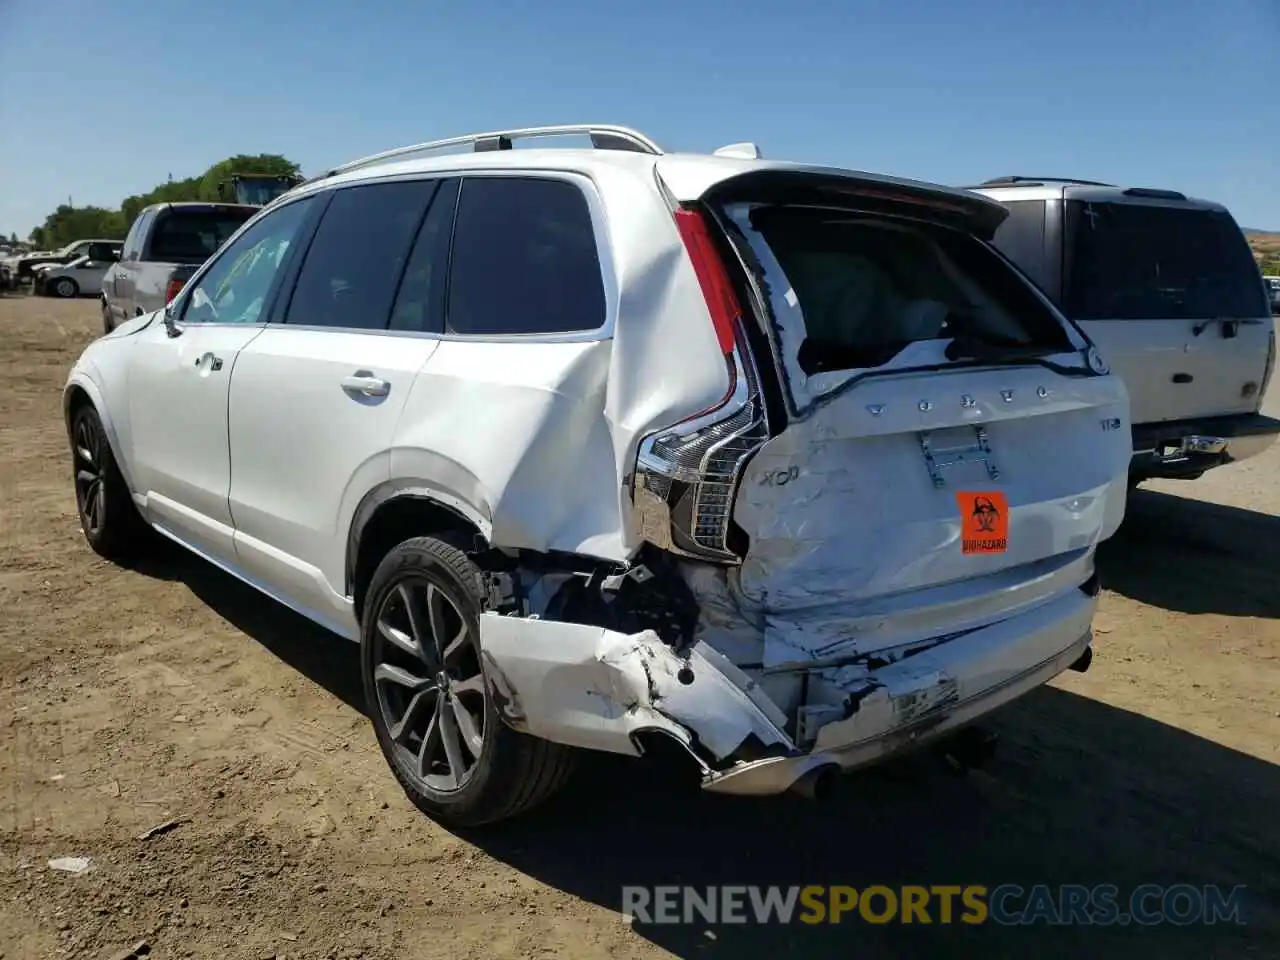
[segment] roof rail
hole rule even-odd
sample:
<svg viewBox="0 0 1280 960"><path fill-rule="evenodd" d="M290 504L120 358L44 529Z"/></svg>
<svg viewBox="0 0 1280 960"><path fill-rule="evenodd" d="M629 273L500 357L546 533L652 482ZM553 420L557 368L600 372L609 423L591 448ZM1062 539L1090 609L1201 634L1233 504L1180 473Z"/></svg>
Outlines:
<svg viewBox="0 0 1280 960"><path fill-rule="evenodd" d="M627 127L605 124L577 124L516 129L467 135L395 148L355 160L330 169L322 176L326 177L396 158L453 147L471 145L474 152L510 150L514 140L569 135L588 135L595 149L620 150L658 155L663 152L658 145L642 133Z"/></svg>
<svg viewBox="0 0 1280 960"><path fill-rule="evenodd" d="M989 179L976 186L985 187L1007 185L1042 185L1046 183L1064 183L1091 186L1110 187L1115 185L1096 181L1065 177L1039 177L1012 175Z"/></svg>

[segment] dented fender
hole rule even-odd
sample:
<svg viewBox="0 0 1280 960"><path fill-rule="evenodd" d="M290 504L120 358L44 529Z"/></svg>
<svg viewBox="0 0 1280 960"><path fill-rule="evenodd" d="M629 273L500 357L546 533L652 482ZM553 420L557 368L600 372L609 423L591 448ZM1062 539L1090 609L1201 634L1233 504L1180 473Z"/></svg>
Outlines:
<svg viewBox="0 0 1280 960"><path fill-rule="evenodd" d="M729 661L704 643L678 654L653 631L626 634L594 626L489 613L480 615L480 645L490 689L503 721L516 730L565 745L632 755L642 753L634 738L638 733L656 731L673 736L696 753L695 745L716 760L728 758L751 736L791 754L797 749L783 730L787 718Z"/></svg>

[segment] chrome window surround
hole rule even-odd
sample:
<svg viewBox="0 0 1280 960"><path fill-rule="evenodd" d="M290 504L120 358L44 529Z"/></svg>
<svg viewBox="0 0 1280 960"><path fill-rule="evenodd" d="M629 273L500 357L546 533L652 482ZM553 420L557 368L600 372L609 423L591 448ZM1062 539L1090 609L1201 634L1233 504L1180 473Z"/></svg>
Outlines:
<svg viewBox="0 0 1280 960"><path fill-rule="evenodd" d="M526 334L460 334L359 327L321 326L261 321L258 325L275 329L429 339L445 341L508 343L544 343L593 342L612 339L616 325L620 296L604 201L594 181L587 175L574 171L544 168L505 167L497 168L412 172L363 178L334 185L320 181L300 187L278 198L246 221L188 281L181 294L169 306L177 304L240 234L266 215L287 205L322 193L378 183L492 176L565 180L576 184L585 196L594 232L605 297L605 315L600 326L592 330Z"/></svg>
<svg viewBox="0 0 1280 960"><path fill-rule="evenodd" d="M633 527L640 537L675 555L736 565L743 560L728 544L733 502L744 467L754 453L769 439L769 430L753 359L746 351L745 338L740 333L732 355L731 388L719 405L683 421L646 435L640 442L631 490ZM682 517L687 506L687 521Z"/></svg>

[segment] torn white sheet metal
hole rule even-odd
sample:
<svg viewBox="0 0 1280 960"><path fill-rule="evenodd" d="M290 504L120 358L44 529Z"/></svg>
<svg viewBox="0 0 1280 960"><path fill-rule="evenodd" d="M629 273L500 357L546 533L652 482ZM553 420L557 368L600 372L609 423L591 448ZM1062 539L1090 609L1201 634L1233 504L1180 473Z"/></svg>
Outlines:
<svg viewBox="0 0 1280 960"><path fill-rule="evenodd" d="M878 650L1000 619L1054 594L1070 577L1087 578L1095 546L1113 533L1123 515L1130 447L1127 430L1105 430L1100 423L1126 416L1122 393L1100 404L1096 382L1083 389L1040 368L1008 368L996 379L986 370L864 381L834 398L766 443L748 465L736 498L734 516L751 545L736 584L746 606L764 616L764 667ZM1004 550L988 553L963 550L961 493L985 492L1001 501Z"/></svg>
<svg viewBox="0 0 1280 960"><path fill-rule="evenodd" d="M696 639L714 648L735 664L760 663L762 658L765 624L764 609L744 597L737 587L738 569L704 563L682 562L679 566L681 575L697 602L699 615L695 630Z"/></svg>
<svg viewBox="0 0 1280 960"><path fill-rule="evenodd" d="M704 644L696 645L687 657L678 656L652 631L629 635L591 626L486 613L480 617L480 644L499 711L510 725L523 732L567 745L634 755L639 753L633 736L640 731L662 731L688 744L693 736L716 760L728 757L753 733L763 744L795 749L782 729L787 719L725 658Z"/></svg>
<svg viewBox="0 0 1280 960"><path fill-rule="evenodd" d="M783 792L807 773L829 766L847 770L873 763L894 753L916 747L959 728L1047 682L1077 660L1091 643L1090 625L1097 599L1074 589L1022 615L956 639L875 671L853 668L823 672L822 681L811 685L814 700L801 716L815 731L812 737L800 736L810 752L795 756L742 763L706 778L703 788L715 792L758 795ZM846 702L851 694L857 705L852 711Z"/></svg>
<svg viewBox="0 0 1280 960"><path fill-rule="evenodd" d="M805 754L785 732L788 717L740 670L707 643L698 642L687 656L677 654L652 631L629 635L593 626L485 613L480 618L480 642L490 686L501 715L515 729L566 745L637 755L636 733L661 731L688 745L696 741L716 761L730 760L751 735L783 755L741 762L714 772L703 763L705 789L722 792L765 794L788 790L802 776L823 766L855 767L910 745L923 736L955 727L1036 686L1067 667L1086 647L1096 599L1073 587L1029 611L874 670L863 665L813 671L807 703L798 711Z"/></svg>

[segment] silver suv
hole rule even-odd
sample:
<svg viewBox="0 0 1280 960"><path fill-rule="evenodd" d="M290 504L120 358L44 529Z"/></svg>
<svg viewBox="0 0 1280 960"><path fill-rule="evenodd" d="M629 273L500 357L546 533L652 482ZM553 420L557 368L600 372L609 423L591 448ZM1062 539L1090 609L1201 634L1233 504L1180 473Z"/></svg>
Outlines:
<svg viewBox="0 0 1280 960"><path fill-rule="evenodd" d="M433 816L470 824L510 816L546 797L564 780L576 747L638 756L659 737L679 744L709 790L749 795L818 790L832 775L946 735L1088 658L1098 587L1094 550L1123 520L1130 445L1126 391L1083 335L987 243L1007 214L999 204L965 191L850 171L763 160L749 143L708 155L669 154L632 129L592 126L502 132L422 144L354 162L299 187L255 213L162 309L128 320L87 348L66 382L65 405L81 524L90 546L110 558L145 549L154 529L362 647L363 682L379 745L408 795ZM585 134L589 148L511 149L518 140Z"/></svg>
<svg viewBox="0 0 1280 960"><path fill-rule="evenodd" d="M1280 433L1280 422L1259 413L1275 365L1276 345L1272 312L1249 245L1230 213L1221 205L1164 189L1114 186L1091 181L1011 176L990 180L973 189L1004 204L1011 214L995 235L995 245L1016 262L1095 343L1126 384L1132 408L1134 457L1131 476L1134 483L1153 477L1194 479L1213 467L1254 456L1269 447Z"/></svg>

